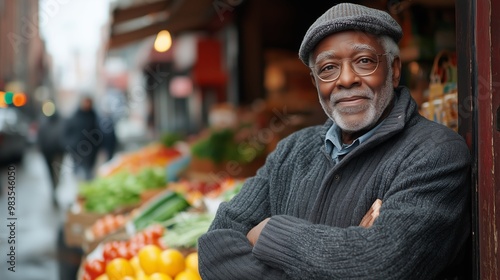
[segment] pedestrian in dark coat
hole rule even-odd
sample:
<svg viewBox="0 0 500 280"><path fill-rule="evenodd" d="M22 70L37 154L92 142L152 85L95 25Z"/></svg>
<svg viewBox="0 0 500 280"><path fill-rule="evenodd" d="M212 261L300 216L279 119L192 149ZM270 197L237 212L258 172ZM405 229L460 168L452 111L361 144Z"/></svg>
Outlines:
<svg viewBox="0 0 500 280"><path fill-rule="evenodd" d="M59 182L60 171L62 166L62 162L65 152L63 137L64 124L64 120L57 112L49 116L41 119L38 131L37 141L39 149L43 156L49 171L49 173L53 190L52 197L54 205L57 205L57 202L55 192Z"/></svg>
<svg viewBox="0 0 500 280"><path fill-rule="evenodd" d="M67 152L69 152L73 159L75 175L84 180L91 180L94 176L94 170L98 153L103 141L103 135L99 127L97 115L93 107L93 103L92 98L85 96L81 99L79 108L76 111L67 121L65 125L64 132L65 145Z"/></svg>

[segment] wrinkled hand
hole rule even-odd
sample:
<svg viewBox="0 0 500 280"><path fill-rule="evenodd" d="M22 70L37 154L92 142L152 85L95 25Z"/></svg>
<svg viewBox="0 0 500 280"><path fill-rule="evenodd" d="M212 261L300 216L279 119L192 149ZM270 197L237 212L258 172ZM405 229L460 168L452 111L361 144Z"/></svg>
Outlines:
<svg viewBox="0 0 500 280"><path fill-rule="evenodd" d="M362 219L359 226L367 228L371 227L378 216L379 216L380 212L380 208L382 204L382 201L378 198L372 205L368 211Z"/></svg>
<svg viewBox="0 0 500 280"><path fill-rule="evenodd" d="M247 238L253 246L254 246L258 239L260 235L262 230L269 220L271 218L266 218L257 225L250 230L247 234Z"/></svg>

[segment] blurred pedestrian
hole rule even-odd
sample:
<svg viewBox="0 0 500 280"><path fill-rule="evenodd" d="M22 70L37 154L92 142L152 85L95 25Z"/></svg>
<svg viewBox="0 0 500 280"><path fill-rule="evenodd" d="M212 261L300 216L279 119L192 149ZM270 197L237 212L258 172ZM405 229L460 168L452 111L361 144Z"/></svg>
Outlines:
<svg viewBox="0 0 500 280"><path fill-rule="evenodd" d="M102 147L107 160L111 160L116 152L119 144L115 127L119 120L126 117L128 109L125 94L122 90L112 85L109 85L106 90L104 95L99 100L99 109L100 114L99 125L104 137Z"/></svg>
<svg viewBox="0 0 500 280"><path fill-rule="evenodd" d="M52 198L54 206L57 206L56 189L59 183L60 168L62 167L62 162L65 152L64 144L63 140L64 120L56 111L54 114L42 118L39 125L37 141L38 146L43 156L48 168L53 190L52 193Z"/></svg>
<svg viewBox="0 0 500 280"><path fill-rule="evenodd" d="M102 147L106 155L106 160L111 160L116 152L117 144L117 139L115 131L115 122L111 114L105 111L99 118L99 128L103 134L103 138Z"/></svg>
<svg viewBox="0 0 500 280"><path fill-rule="evenodd" d="M98 152L103 142L103 134L99 127L97 114L94 109L92 98L88 95L85 95L81 98L79 106L76 111L66 122L64 129L65 146L67 151L73 159L75 175L79 178L87 181L93 179L95 166Z"/></svg>

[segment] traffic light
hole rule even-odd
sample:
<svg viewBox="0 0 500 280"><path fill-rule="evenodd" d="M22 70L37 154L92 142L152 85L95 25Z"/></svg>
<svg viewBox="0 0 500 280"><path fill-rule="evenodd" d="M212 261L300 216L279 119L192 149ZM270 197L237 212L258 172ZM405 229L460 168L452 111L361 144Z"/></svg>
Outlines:
<svg viewBox="0 0 500 280"><path fill-rule="evenodd" d="M9 91L5 92L4 91L0 91L0 108L4 108L10 106L21 107L27 104L27 97L25 93L19 92L13 92Z"/></svg>
<svg viewBox="0 0 500 280"><path fill-rule="evenodd" d="M5 95L6 93L2 91L0 91L0 108L4 108L8 106L7 105L5 101Z"/></svg>
<svg viewBox="0 0 500 280"><path fill-rule="evenodd" d="M14 106L19 107L24 106L26 104L27 100L27 98L25 94L23 93L14 93L12 101Z"/></svg>

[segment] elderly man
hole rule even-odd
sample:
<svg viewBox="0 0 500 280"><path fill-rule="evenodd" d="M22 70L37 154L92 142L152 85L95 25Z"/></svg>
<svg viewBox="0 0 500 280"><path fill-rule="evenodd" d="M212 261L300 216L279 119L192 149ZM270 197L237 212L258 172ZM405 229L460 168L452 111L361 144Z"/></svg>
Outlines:
<svg viewBox="0 0 500 280"><path fill-rule="evenodd" d="M303 129L282 140L254 177L248 179L239 194L232 201L220 205L215 219L209 230L199 241L200 273L204 279L444 279L450 267L460 259L460 253L469 234L469 150L462 138L453 131L420 116L408 89L399 85L401 65L397 43L403 35L400 26L385 12L353 4L340 4L333 7L316 20L305 34L298 56L311 70L312 81L317 89L320 102L329 119L324 125Z"/></svg>

